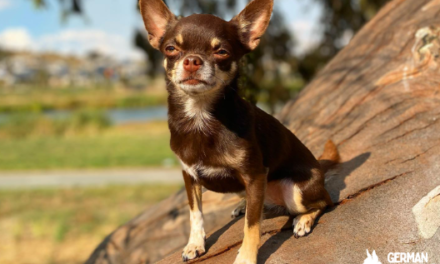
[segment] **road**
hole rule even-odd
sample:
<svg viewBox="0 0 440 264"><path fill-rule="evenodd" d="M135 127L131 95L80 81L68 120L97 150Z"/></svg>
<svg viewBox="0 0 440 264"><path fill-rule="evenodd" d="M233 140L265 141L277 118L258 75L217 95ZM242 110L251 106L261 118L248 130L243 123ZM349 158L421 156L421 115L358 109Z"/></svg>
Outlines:
<svg viewBox="0 0 440 264"><path fill-rule="evenodd" d="M138 170L134 169L132 170L97 170L75 171L61 171L39 172L0 172L0 189L12 189L52 188L56 188L80 186L99 186L115 184L122 184L129 185L147 183L183 184L181 170L177 169L150 169Z"/></svg>

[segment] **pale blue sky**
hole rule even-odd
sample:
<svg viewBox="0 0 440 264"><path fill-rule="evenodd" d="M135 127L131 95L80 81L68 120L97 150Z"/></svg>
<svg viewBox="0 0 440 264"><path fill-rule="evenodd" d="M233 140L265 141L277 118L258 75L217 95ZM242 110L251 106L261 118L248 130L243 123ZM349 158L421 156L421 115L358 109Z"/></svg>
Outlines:
<svg viewBox="0 0 440 264"><path fill-rule="evenodd" d="M86 18L80 17L72 17L65 23L61 23L58 0L48 0L49 4L48 8L36 11L30 0L0 0L0 47L21 50L52 51L70 54L82 55L91 50L97 49L105 53L121 58L139 58L143 55L132 46L134 28L142 28L141 19L136 9L134 0L85 0ZM301 46L307 46L316 39L317 22L320 12L319 6L308 0L275 0L275 6L283 13L290 27L296 34Z"/></svg>

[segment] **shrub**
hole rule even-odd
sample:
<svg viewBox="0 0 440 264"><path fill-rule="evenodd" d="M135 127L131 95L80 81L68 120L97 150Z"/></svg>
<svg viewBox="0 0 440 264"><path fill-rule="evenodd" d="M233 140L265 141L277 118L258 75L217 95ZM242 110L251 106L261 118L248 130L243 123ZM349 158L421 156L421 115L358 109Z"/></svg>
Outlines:
<svg viewBox="0 0 440 264"><path fill-rule="evenodd" d="M78 134L101 130L111 126L111 122L104 112L93 110L81 110L83 111L78 111L61 118L53 117L49 117L43 114L23 113L17 113L5 115L0 121L0 138L20 138L35 137L58 136L63 136L69 134Z"/></svg>

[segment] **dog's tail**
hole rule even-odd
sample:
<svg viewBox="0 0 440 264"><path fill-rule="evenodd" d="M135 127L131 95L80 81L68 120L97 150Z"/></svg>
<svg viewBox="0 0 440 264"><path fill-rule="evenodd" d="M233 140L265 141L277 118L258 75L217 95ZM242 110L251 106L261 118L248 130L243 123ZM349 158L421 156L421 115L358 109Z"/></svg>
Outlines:
<svg viewBox="0 0 440 264"><path fill-rule="evenodd" d="M328 140L326 144L325 145L323 154L320 156L318 160L324 173L340 162L340 157L339 152L336 145L335 144L332 140Z"/></svg>

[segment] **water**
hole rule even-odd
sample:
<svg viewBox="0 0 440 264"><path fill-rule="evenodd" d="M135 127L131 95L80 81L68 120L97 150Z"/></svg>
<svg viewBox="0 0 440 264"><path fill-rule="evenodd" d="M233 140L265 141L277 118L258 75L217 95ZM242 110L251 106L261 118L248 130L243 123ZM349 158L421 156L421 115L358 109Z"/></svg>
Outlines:
<svg viewBox="0 0 440 264"><path fill-rule="evenodd" d="M157 107L152 107L136 109L114 109L104 110L105 114L113 124L118 125L122 125L127 123L138 122L146 122L158 120L161 121L167 120L167 106L159 106ZM66 110L52 110L42 113L47 117L53 119L65 119L72 115L74 111ZM0 123L6 120L9 114L0 114ZM267 112L268 108L265 104L257 104L260 108Z"/></svg>
<svg viewBox="0 0 440 264"><path fill-rule="evenodd" d="M104 110L104 114L108 117L112 124L119 125L134 122L147 122L157 120L167 120L167 106L160 106L158 107L152 107L137 109L114 109ZM47 111L43 113L46 117L53 119L64 119L68 117L73 114L73 111L65 110L55 110L51 111ZM0 122L7 119L7 114L5 115L0 115Z"/></svg>
<svg viewBox="0 0 440 264"><path fill-rule="evenodd" d="M112 123L117 125L122 124L133 122L146 122L156 120L167 120L167 107L164 106L160 107L153 107L141 109L116 109L108 110L106 113L109 118L112 122Z"/></svg>
<svg viewBox="0 0 440 264"><path fill-rule="evenodd" d="M152 107L137 109L113 109L105 110L104 112L111 122L116 125L120 125L133 122L144 122L155 121L157 120L162 121L167 120L167 106L160 106L158 107ZM43 113L48 117L56 119L59 118L61 119L69 117L72 113L72 112L68 110L55 110ZM264 104L258 104L258 107L268 112L268 107Z"/></svg>

